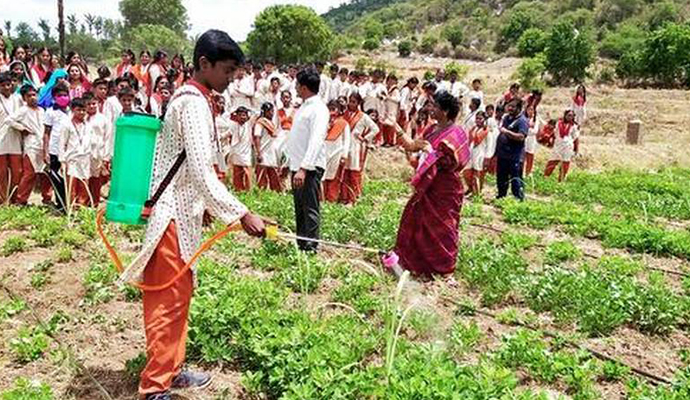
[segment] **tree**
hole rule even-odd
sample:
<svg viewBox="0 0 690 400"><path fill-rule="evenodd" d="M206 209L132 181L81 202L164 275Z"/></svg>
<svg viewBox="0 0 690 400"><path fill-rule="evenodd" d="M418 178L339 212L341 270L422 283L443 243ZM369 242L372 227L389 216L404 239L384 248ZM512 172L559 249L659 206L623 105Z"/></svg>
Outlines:
<svg viewBox="0 0 690 400"><path fill-rule="evenodd" d="M28 23L24 22L19 22L15 30L16 32L15 40L14 38L15 43L25 45L33 45L40 40L39 36Z"/></svg>
<svg viewBox="0 0 690 400"><path fill-rule="evenodd" d="M125 22L125 28L128 30L143 24L154 25L162 25L177 33L178 36L182 35L189 29L187 11L181 0L121 0L119 6L120 11L124 18Z"/></svg>
<svg viewBox="0 0 690 400"><path fill-rule="evenodd" d="M73 35L77 33L78 31L78 24L79 20L77 16L75 14L71 14L67 16L67 22L69 29L69 33Z"/></svg>
<svg viewBox="0 0 690 400"><path fill-rule="evenodd" d="M676 23L681 20L680 13L676 4L668 0L660 4L656 5L652 8L647 22L649 29L653 31L663 27L664 24L669 22Z"/></svg>
<svg viewBox="0 0 690 400"><path fill-rule="evenodd" d="M10 20L6 20L4 23L4 27L7 38L11 40L11 37L12 23Z"/></svg>
<svg viewBox="0 0 690 400"><path fill-rule="evenodd" d="M264 9L257 17L254 23L254 28L248 36L247 41L249 52L253 57L260 59L272 59L281 63L296 63L311 62L330 58L334 45L334 35L329 26L311 8L295 5L276 5Z"/></svg>
<svg viewBox="0 0 690 400"><path fill-rule="evenodd" d="M51 37L51 28L49 23L48 20L44 19L39 19L38 26L41 31L43 37L43 41L46 46L50 45L53 39Z"/></svg>
<svg viewBox="0 0 690 400"><path fill-rule="evenodd" d="M524 32L518 41L517 47L519 55L522 57L532 57L539 53L544 51L546 44L546 40L547 36L545 32L538 28L530 28Z"/></svg>
<svg viewBox="0 0 690 400"><path fill-rule="evenodd" d="M464 38L463 30L461 25L457 23L453 23L455 24L446 25L443 30L443 36L451 45L454 49L462 43Z"/></svg>
<svg viewBox="0 0 690 400"><path fill-rule="evenodd" d="M167 27L160 25L143 24L137 26L127 33L127 38L133 51L140 51L146 49L153 51L160 49L170 54L183 53L191 46L186 39Z"/></svg>
<svg viewBox="0 0 690 400"><path fill-rule="evenodd" d="M543 79L542 81L543 76L546 71L546 59L545 54L541 53L530 58L523 60L519 66L513 78L518 80L521 86L525 90L530 91L538 89L543 90L545 86Z"/></svg>
<svg viewBox="0 0 690 400"><path fill-rule="evenodd" d="M587 69L594 61L594 43L587 31L580 32L574 28L572 22L568 21L557 22L552 29L547 40L546 57L547 61L546 63L547 69L557 84L563 84L571 81L582 82L587 74Z"/></svg>
<svg viewBox="0 0 690 400"><path fill-rule="evenodd" d="M652 33L646 42L642 57L644 61L644 69L647 75L659 83L665 86L674 86L680 83L690 86L690 25L669 23L663 28Z"/></svg>
<svg viewBox="0 0 690 400"><path fill-rule="evenodd" d="M536 10L517 8L510 15L507 23L501 30L499 34L499 38L496 45L497 50L502 52L515 45L524 32L528 29L540 26L540 15Z"/></svg>
<svg viewBox="0 0 690 400"><path fill-rule="evenodd" d="M92 14L88 13L84 15L84 19L87 25L89 34L93 34L94 26L96 21L96 17Z"/></svg>

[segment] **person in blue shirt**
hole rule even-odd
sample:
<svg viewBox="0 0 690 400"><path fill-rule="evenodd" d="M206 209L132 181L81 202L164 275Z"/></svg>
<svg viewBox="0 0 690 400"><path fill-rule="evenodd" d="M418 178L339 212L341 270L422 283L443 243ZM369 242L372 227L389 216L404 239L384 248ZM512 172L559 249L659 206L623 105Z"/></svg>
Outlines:
<svg viewBox="0 0 690 400"><path fill-rule="evenodd" d="M529 127L529 123L522 113L523 101L516 98L509 101L506 105L506 115L503 120L497 140L496 154L497 158L497 185L498 193L497 198L504 198L507 194L509 184L510 184L513 196L520 200L524 200L523 180L522 175L525 146L525 140L528 134Z"/></svg>

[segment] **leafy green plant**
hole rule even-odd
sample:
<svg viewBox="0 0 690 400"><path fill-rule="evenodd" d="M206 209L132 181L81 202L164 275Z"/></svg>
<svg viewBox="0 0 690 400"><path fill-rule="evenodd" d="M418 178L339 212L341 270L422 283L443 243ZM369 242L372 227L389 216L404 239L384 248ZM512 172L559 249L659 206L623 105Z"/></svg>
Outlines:
<svg viewBox="0 0 690 400"><path fill-rule="evenodd" d="M20 236L13 236L6 239L2 246L0 250L0 256L8 257L14 254L26 251L28 247L28 245L25 238Z"/></svg>
<svg viewBox="0 0 690 400"><path fill-rule="evenodd" d="M113 290L112 285L117 275L114 268L109 265L96 263L90 265L88 270L84 277L84 285L86 289L86 293L84 299L87 303L93 305L108 302L113 299L115 294Z"/></svg>
<svg viewBox="0 0 690 400"><path fill-rule="evenodd" d="M39 359L49 347L49 338L42 330L35 328L21 327L18 332L16 337L10 340L10 348L12 351L16 360L21 363L25 364Z"/></svg>
<svg viewBox="0 0 690 400"><path fill-rule="evenodd" d="M26 304L24 301L17 299L11 299L0 303L0 322L17 315L26 309Z"/></svg>
<svg viewBox="0 0 690 400"><path fill-rule="evenodd" d="M43 272L36 272L31 275L31 286L35 289L39 289L46 285L50 280L50 276L47 274Z"/></svg>
<svg viewBox="0 0 690 400"><path fill-rule="evenodd" d="M615 382L620 381L627 377L631 373L630 367L624 365L613 361L605 361L602 366L602 377L604 381L611 382Z"/></svg>
<svg viewBox="0 0 690 400"><path fill-rule="evenodd" d="M13 388L2 392L2 400L53 400L54 398L52 390L47 384L21 377L16 380Z"/></svg>
<svg viewBox="0 0 690 400"><path fill-rule="evenodd" d="M469 323L466 323L461 320L456 320L452 327L448 338L451 352L457 355L462 355L471 351L484 339L484 334L479 326L473 321Z"/></svg>
<svg viewBox="0 0 690 400"><path fill-rule="evenodd" d="M412 52L413 48L413 44L411 40L407 39L400 41L398 45L398 50L399 56L404 58L410 56Z"/></svg>
<svg viewBox="0 0 690 400"><path fill-rule="evenodd" d="M58 263L66 263L73 260L73 253L72 249L68 246L62 246L57 249L57 251L55 254L55 261Z"/></svg>
<svg viewBox="0 0 690 400"><path fill-rule="evenodd" d="M135 357L130 359L125 362L125 370L127 374L130 378L134 379L138 378L142 371L146 365L147 359L145 352L141 352Z"/></svg>
<svg viewBox="0 0 690 400"><path fill-rule="evenodd" d="M558 265L568 261L576 260L582 256L582 251L569 241L557 241L549 244L546 249L544 260L547 265Z"/></svg>
<svg viewBox="0 0 690 400"><path fill-rule="evenodd" d="M381 305L381 301L374 291L377 281L376 277L370 274L360 272L350 274L343 279L340 286L335 289L332 293L332 297L333 301L350 305L356 310L361 313L368 314L380 309Z"/></svg>
<svg viewBox="0 0 690 400"><path fill-rule="evenodd" d="M544 31L538 28L530 28L523 32L517 43L518 52L521 57L532 57L544 51L546 43L547 35Z"/></svg>

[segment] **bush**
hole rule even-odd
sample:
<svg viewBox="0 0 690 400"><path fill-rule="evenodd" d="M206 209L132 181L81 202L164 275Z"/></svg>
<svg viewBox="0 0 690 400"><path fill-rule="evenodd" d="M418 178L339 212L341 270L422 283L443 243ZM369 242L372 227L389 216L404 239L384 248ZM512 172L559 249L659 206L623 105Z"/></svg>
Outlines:
<svg viewBox="0 0 690 400"><path fill-rule="evenodd" d="M443 30L442 34L445 39L449 42L454 49L462 43L464 38L463 30L461 25L457 23L453 23L455 24L446 25Z"/></svg>
<svg viewBox="0 0 690 400"><path fill-rule="evenodd" d="M572 23L567 21L563 21L558 23L553 27L547 40L546 57L546 64L547 70L553 77L557 84L562 84L574 81L579 82L583 81L587 74L587 69L594 61L594 43L587 31L580 32L576 30Z"/></svg>
<svg viewBox="0 0 690 400"><path fill-rule="evenodd" d="M458 59L468 60L475 61L487 61L487 55L481 51L472 48L468 48L461 46L454 50L456 51L453 54L453 58Z"/></svg>
<svg viewBox="0 0 690 400"><path fill-rule="evenodd" d="M640 50L644 44L646 35L645 31L635 24L630 23L621 24L615 31L607 33L602 42L599 49L599 54L603 57L618 59L628 52L634 50Z"/></svg>
<svg viewBox="0 0 690 400"><path fill-rule="evenodd" d="M436 45L439 41L438 37L432 34L428 33L422 37L421 43L418 49L421 53L427 54L431 54L433 52Z"/></svg>
<svg viewBox="0 0 690 400"><path fill-rule="evenodd" d="M53 400L54 398L51 388L46 384L35 381L31 381L23 377L18 379L17 379L12 389L2 392L2 400Z"/></svg>
<svg viewBox="0 0 690 400"><path fill-rule="evenodd" d="M521 8L513 11L510 15L507 23L501 30L498 41L496 45L496 50L500 52L504 52L511 47L516 44L524 32L539 25L540 16L538 11L534 9L527 9Z"/></svg>
<svg viewBox="0 0 690 400"><path fill-rule="evenodd" d="M667 0L662 3L656 4L651 8L647 21L649 30L653 31L662 27L667 23L676 23L680 22L682 18L676 4L669 0Z"/></svg>
<svg viewBox="0 0 690 400"><path fill-rule="evenodd" d="M609 66L605 66L607 67L602 68L597 77L597 83L602 84L611 84L615 81L615 77L616 73L615 69Z"/></svg>
<svg viewBox="0 0 690 400"><path fill-rule="evenodd" d="M622 55L616 64L615 69L616 77L630 83L641 78L644 72L643 63L642 52L638 50L630 50Z"/></svg>
<svg viewBox="0 0 690 400"><path fill-rule="evenodd" d="M380 44L379 40L375 38L370 38L368 39L367 39L363 42L362 47L365 50L370 51L375 50L379 48Z"/></svg>
<svg viewBox="0 0 690 400"><path fill-rule="evenodd" d="M522 57L532 57L539 53L543 52L545 48L547 36L545 32L538 28L530 28L523 33L518 41L518 54Z"/></svg>
<svg viewBox="0 0 690 400"><path fill-rule="evenodd" d="M22 252L26 250L28 246L26 241L23 237L19 236L10 237L5 241L0 249L0 256L4 257L8 257L16 253Z"/></svg>
<svg viewBox="0 0 690 400"><path fill-rule="evenodd" d="M525 90L543 89L546 86L542 79L544 74L546 71L546 59L545 54L541 53L533 57L522 61L517 70L513 78L518 80L521 86Z"/></svg>
<svg viewBox="0 0 690 400"><path fill-rule="evenodd" d="M469 71L469 66L464 64L460 64L457 62L453 61L445 65L444 69L447 77L452 73L456 73L458 77L458 81L462 81L465 78Z"/></svg>
<svg viewBox="0 0 690 400"><path fill-rule="evenodd" d="M407 39L400 42L399 42L398 46L398 50L400 57L408 57L411 55L413 46L412 42Z"/></svg>
<svg viewBox="0 0 690 400"><path fill-rule="evenodd" d="M652 33L646 42L643 57L646 63L645 68L646 74L659 83L665 86L673 86L679 84L690 85L690 25L667 24L664 28Z"/></svg>
<svg viewBox="0 0 690 400"><path fill-rule="evenodd" d="M437 45L434 49L433 54L436 57L443 58L447 58L451 56L453 48L449 44L445 43L442 43Z"/></svg>

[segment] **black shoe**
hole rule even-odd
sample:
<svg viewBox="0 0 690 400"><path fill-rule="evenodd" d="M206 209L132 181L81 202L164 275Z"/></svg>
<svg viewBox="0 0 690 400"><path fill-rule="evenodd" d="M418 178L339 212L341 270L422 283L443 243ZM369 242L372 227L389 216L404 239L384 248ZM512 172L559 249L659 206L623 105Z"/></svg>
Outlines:
<svg viewBox="0 0 690 400"><path fill-rule="evenodd" d="M148 400L172 400L172 398L170 392L166 391L166 392L155 393L146 395L145 399Z"/></svg>
<svg viewBox="0 0 690 400"><path fill-rule="evenodd" d="M173 379L172 386L173 389L203 389L209 386L212 380L212 376L208 374L200 372L183 371Z"/></svg>

